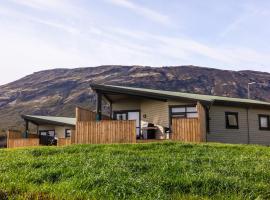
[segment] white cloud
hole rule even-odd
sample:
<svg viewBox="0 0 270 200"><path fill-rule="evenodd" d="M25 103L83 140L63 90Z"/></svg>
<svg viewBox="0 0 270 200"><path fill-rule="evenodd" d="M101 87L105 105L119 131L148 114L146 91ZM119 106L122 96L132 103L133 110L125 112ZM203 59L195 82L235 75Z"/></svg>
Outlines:
<svg viewBox="0 0 270 200"><path fill-rule="evenodd" d="M129 0L106 0L109 2L115 5L123 7L131 10L138 14L147 18L153 21L163 24L169 25L171 24L171 20L170 19L167 15L161 14L161 13L143 6L139 5L134 3Z"/></svg>
<svg viewBox="0 0 270 200"><path fill-rule="evenodd" d="M248 22L248 20L252 18L258 14L260 13L259 9L253 8L248 8L248 10L246 12L242 13L236 18L221 32L220 36L223 37L227 36L229 34L234 31L235 31L241 27L244 23ZM260 14L265 14L264 12Z"/></svg>
<svg viewBox="0 0 270 200"><path fill-rule="evenodd" d="M29 7L36 9L44 10L45 9L59 7L62 5L63 1L57 0L45 0L47 1L41 0L10 0L10 1L15 3L18 4Z"/></svg>
<svg viewBox="0 0 270 200"><path fill-rule="evenodd" d="M63 9L57 9L56 16L52 17L46 15L32 15L29 13L0 7L1 23L0 40L1 70L4 75L0 81L1 84L38 70L58 67L77 67L101 65L107 64L140 65L162 66L190 64L207 66L212 67L223 66L235 66L235 68L231 67L231 69L251 69L262 64L270 64L270 59L268 52L256 51L250 48L240 47L235 44L220 45L220 46L209 43L204 43L192 38L174 35L170 36L157 32L153 33L145 30L137 31L132 30L100 23L93 23L91 17L82 8L82 12L72 13L76 8L72 9L73 4L67 4L60 6ZM120 3L122 7L142 11L143 9L137 5L126 0L109 0ZM72 14L72 20L63 20L58 16L63 16L69 9ZM44 9L44 7L34 6L29 7L36 9ZM31 0L28 2L38 2L42 5L43 1ZM146 16L153 20L154 17L148 13ZM51 8L47 10L51 13ZM54 6L49 4L47 7ZM164 21L159 19L159 22Z"/></svg>
<svg viewBox="0 0 270 200"><path fill-rule="evenodd" d="M227 65L234 66L234 68L242 69L249 68L256 66L261 66L263 62L264 64L270 63L270 59L267 53L259 52L249 48L242 47L238 47L233 45L229 46L216 46L202 43L192 39L183 37L171 37L155 34L151 34L141 31L137 32L118 29L114 29L118 34L138 40L142 41L142 44L151 44L147 52L153 56L159 58L160 56L162 57L161 61L157 59L159 63L154 63L152 64L163 65L174 64L169 62L172 60L177 60L180 64L188 62L190 64L198 63L200 65L203 65L198 62L200 60L195 57L203 57L211 62L208 63L221 63L218 65ZM212 67L217 67L217 65L212 64ZM168 59L167 63L163 61ZM115 32L112 29L111 32Z"/></svg>

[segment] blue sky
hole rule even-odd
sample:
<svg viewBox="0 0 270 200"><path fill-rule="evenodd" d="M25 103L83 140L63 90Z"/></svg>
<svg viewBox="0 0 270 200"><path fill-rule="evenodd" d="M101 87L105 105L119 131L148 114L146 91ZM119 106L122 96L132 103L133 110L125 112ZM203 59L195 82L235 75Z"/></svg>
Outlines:
<svg viewBox="0 0 270 200"><path fill-rule="evenodd" d="M5 0L0 3L0 66L1 72L0 85L4 84L39 70L64 67L65 68L84 67L111 64L132 65L168 66L174 65L194 65L233 70L249 70L270 71L270 1L266 0L203 0L77 0Z"/></svg>

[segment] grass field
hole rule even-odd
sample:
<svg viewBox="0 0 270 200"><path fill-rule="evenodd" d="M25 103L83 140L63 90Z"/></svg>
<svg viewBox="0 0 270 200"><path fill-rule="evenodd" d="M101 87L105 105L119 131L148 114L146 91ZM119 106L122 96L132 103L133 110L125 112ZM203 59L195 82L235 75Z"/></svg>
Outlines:
<svg viewBox="0 0 270 200"><path fill-rule="evenodd" d="M45 147L24 149L0 150L0 199L109 199L270 199L270 149L267 147L240 145L200 144L186 144L169 142L167 143L160 143L125 145L76 145L62 148L56 147Z"/></svg>

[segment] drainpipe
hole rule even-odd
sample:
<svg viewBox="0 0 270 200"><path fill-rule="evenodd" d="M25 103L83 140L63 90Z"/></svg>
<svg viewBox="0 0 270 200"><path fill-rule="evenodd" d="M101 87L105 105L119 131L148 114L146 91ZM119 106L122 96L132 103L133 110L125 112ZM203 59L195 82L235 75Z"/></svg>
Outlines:
<svg viewBox="0 0 270 200"><path fill-rule="evenodd" d="M208 109L207 116L208 114L207 121L207 127L208 125L207 129L208 128L206 136L206 142L207 140L207 136L210 132L210 114L211 108L213 105L215 101L216 100L212 100L209 106L208 105Z"/></svg>
<svg viewBox="0 0 270 200"><path fill-rule="evenodd" d="M247 126L248 130L247 135L247 143L250 144L250 130L249 117L249 107L247 107L246 111L247 109Z"/></svg>

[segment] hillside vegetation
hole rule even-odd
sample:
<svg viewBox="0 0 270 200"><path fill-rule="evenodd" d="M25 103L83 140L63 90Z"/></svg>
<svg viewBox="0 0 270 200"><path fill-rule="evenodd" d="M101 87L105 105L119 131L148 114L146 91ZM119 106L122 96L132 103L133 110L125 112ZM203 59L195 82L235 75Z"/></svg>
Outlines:
<svg viewBox="0 0 270 200"><path fill-rule="evenodd" d="M37 72L16 81L0 87L0 130L9 128L14 129L22 128L23 122L20 116L24 114L63 116L71 117L74 116L75 106L78 105L92 109L95 109L95 97L89 86L90 83L108 84L149 88L156 89L178 91L193 93L216 95L247 98L247 85L251 82L264 83L251 86L251 94L252 98L269 101L270 97L270 74L268 73L249 71L233 71L204 68L192 66L162 67L122 66L102 66L95 67L68 69L56 69Z"/></svg>
<svg viewBox="0 0 270 200"><path fill-rule="evenodd" d="M114 145L77 145L65 147L41 147L22 149L0 150L0 199L102 199L270 199L270 151L269 147L239 145L203 144L186 144L170 142L163 143Z"/></svg>

